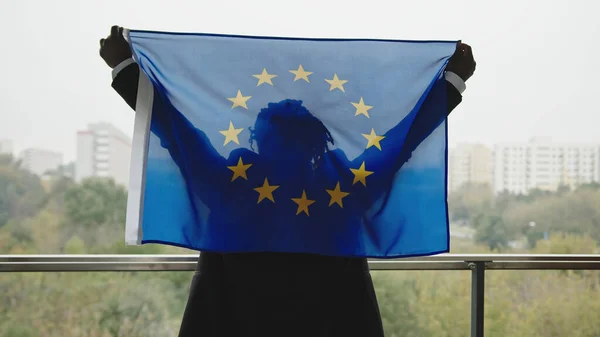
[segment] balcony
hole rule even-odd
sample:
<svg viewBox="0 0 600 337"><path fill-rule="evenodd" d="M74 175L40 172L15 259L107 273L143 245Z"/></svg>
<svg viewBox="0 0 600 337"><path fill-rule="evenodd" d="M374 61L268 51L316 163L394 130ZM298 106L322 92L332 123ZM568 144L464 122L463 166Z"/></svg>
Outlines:
<svg viewBox="0 0 600 337"><path fill-rule="evenodd" d="M148 332L136 329L152 327L153 334L160 336L175 336L187 293L187 288L197 261L196 255L0 255L0 288L15 288L2 291L9 300L7 315L23 315L22 320L56 329L57 324L75 319L76 313L87 312L95 321L89 324L108 327L108 335L117 336L143 335ZM510 314L504 310L515 305L511 310L523 310L524 304L532 301L533 294L549 282L544 276L550 273L580 273L585 270L600 270L600 255L471 255L446 254L437 256L392 260L370 260L370 264L386 329L387 336L395 336L415 323L416 317L429 326L437 324L447 329L447 336L480 336L511 335L528 336L525 330L510 334L505 331L499 334L498 329L506 329L506 325L497 326L495 316ZM415 282L432 283L429 294L422 295L420 299L409 301L410 307L400 307L394 304L391 296L409 296L407 290L415 286ZM521 289L512 292L520 303L506 304L509 299L498 292L506 286L498 277L500 273L509 273L511 278L524 277L531 282L519 283ZM168 301L159 300L164 294L148 295L157 289L158 280L151 277L152 273L160 273L178 284L177 294L167 295ZM33 307L52 300L56 308L51 315L37 316ZM559 288L558 297L572 297L580 284L563 287L562 283L552 285ZM554 310L570 318L567 304L558 300L554 302ZM17 307L16 299L30 303L32 310L11 312L11 306ZM539 312L523 312L522 315L536 315L538 320L551 319L551 315L543 310ZM597 326L594 322L578 322L576 317L569 323L580 327ZM586 277L595 281L585 285L597 287L600 280L596 271ZM91 292L82 282L84 278L95 281ZM82 331L61 331L62 335L87 335ZM51 287L43 287L44 282L48 283L52 276L60 280ZM447 307L436 304L426 302L435 298L447 302ZM153 317L153 321L137 322L142 317ZM117 288L118 297L113 297L111 288ZM125 279L124 288L118 286L120 279ZM173 315L166 315L167 310L178 311ZM416 273L424 277L410 279ZM22 337L38 335L21 333ZM438 314L430 317L434 310ZM551 325L557 322L543 323Z"/></svg>

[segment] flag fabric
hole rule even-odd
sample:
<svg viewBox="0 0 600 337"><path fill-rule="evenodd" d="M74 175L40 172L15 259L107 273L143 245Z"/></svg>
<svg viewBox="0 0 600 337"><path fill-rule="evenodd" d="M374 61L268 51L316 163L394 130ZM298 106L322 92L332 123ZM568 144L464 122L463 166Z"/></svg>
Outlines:
<svg viewBox="0 0 600 337"><path fill-rule="evenodd" d="M443 71L456 46L457 41L413 41L281 38L157 32L131 30L126 33L136 61L141 69L137 101L127 219L126 240L128 244L160 243L213 252L285 252L343 256L386 258L434 254L449 251L449 236L446 196L447 165L446 88Z"/></svg>

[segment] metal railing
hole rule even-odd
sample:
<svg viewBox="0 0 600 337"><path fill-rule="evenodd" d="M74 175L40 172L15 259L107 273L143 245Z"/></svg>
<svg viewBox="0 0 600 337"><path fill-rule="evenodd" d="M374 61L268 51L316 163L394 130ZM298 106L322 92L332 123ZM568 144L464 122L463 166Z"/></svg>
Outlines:
<svg viewBox="0 0 600 337"><path fill-rule="evenodd" d="M472 277L471 288L471 337L482 337L484 333L484 302L485 270L600 270L600 255L489 255L467 254L443 254L434 256L386 260L369 260L370 270L471 270ZM134 271L195 271L198 255L0 255L0 272L103 272Z"/></svg>

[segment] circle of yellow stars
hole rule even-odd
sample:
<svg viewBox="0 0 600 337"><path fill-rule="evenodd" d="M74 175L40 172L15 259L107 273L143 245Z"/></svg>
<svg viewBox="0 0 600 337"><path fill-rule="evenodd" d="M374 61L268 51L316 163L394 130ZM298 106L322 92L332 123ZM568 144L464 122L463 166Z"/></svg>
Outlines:
<svg viewBox="0 0 600 337"><path fill-rule="evenodd" d="M280 186L270 184L267 177L265 177L263 184L253 189L258 193L257 205L266 200L275 203L274 193ZM336 205L343 209L343 199L351 193L342 191L339 180L333 189L324 189L330 196L328 207ZM231 183L240 178L248 181L247 171L253 164L243 162L243 158L240 156L236 165L226 167L233 172ZM367 185L367 178L375 172L367 170L364 160L358 168L349 168L354 176L352 185L359 183L366 187ZM304 189L299 197L290 199L298 205L296 215L303 214L310 217L309 207L317 201L309 199ZM240 145L238 137L244 128L235 128L234 123L230 120L228 129L219 131L225 138L223 146L225 146L231 142ZM247 103L253 96L244 96L239 88L235 96L227 98L232 104L231 109L241 108L248 110ZM258 80L256 87L263 85L274 86L273 80L279 76L271 73L265 68L258 74L251 75ZM293 74L293 82L300 81L304 81L310 84L310 77L314 73L306 70L301 63L297 68L289 70L289 73ZM325 78L324 80L329 86L329 92L337 90L345 93L344 85L350 81L339 78L338 73L334 73L331 79ZM369 111L374 107L365 103L364 99L361 95L357 102L349 102L355 109L355 116L363 116L370 118ZM386 136L378 135L372 127L370 134L361 134L367 140L366 149L374 147L381 151L381 142Z"/></svg>

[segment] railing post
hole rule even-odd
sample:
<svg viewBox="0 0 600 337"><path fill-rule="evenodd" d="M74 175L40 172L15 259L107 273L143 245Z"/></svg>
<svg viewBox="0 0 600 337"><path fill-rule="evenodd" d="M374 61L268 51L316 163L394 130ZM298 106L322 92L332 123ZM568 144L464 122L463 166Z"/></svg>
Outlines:
<svg viewBox="0 0 600 337"><path fill-rule="evenodd" d="M485 289L484 291L485 283L485 271L486 263L482 260L477 262L470 262L469 266L472 272L471 293L471 337L484 337L484 303Z"/></svg>

